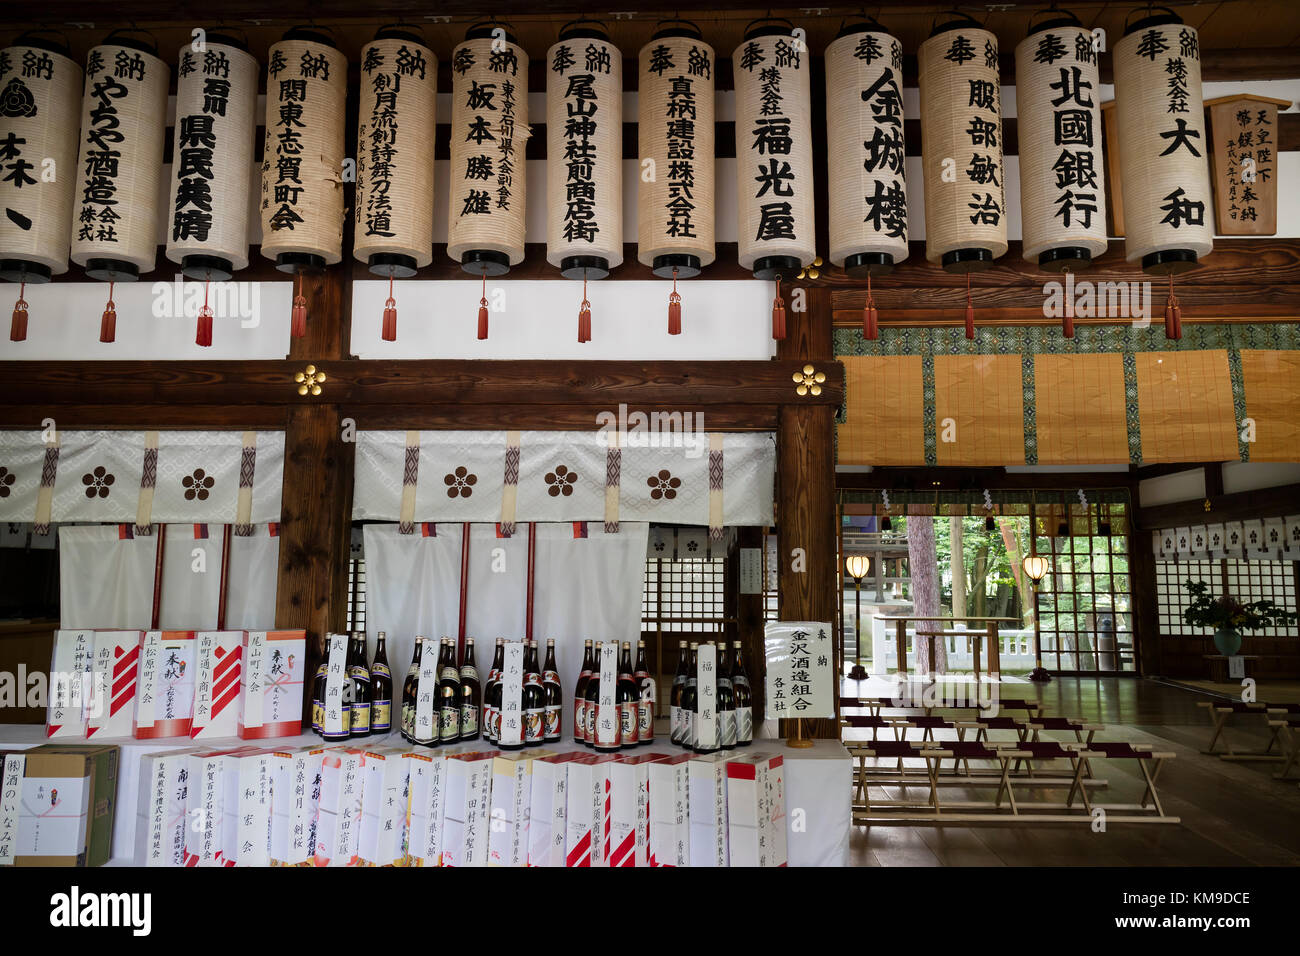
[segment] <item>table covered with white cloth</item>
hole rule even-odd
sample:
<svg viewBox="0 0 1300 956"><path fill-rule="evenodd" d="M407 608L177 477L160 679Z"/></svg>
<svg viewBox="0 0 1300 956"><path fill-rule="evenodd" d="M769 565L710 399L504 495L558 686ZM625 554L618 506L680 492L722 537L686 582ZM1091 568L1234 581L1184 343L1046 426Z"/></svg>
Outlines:
<svg viewBox="0 0 1300 956"><path fill-rule="evenodd" d="M852 759L842 744L834 740L818 740L813 748L795 749L786 746L783 740L760 738L748 750L782 753L787 771L785 776L788 860L790 866L847 866L851 815ZM138 815L140 808L140 768L142 755L196 745L188 739L158 740L130 740L102 741L121 747L111 865L135 866ZM28 749L46 741L43 725L0 725L0 749ZM310 734L271 741L214 740L197 742L216 749L223 744L283 747L324 745L319 737ZM411 747L397 734L364 740L366 746ZM564 752L583 748L570 740L546 745L550 750ZM679 749L666 742L642 749L646 752L676 753ZM458 745L461 750L490 749L490 745L481 740Z"/></svg>

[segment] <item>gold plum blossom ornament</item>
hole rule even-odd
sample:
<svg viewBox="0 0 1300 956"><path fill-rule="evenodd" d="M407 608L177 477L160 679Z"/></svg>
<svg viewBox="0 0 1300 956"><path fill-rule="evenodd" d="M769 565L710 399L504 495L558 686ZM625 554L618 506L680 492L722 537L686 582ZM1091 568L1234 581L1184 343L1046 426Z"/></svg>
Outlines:
<svg viewBox="0 0 1300 956"><path fill-rule="evenodd" d="M797 276L798 279L818 279L820 274L820 269L823 265L823 259L819 256L814 258L811 266L801 269Z"/></svg>
<svg viewBox="0 0 1300 956"><path fill-rule="evenodd" d="M808 395L819 396L822 390L821 385L827 380L824 372L816 371L812 365L805 365L802 371L794 372L792 379L797 386L795 390L798 396Z"/></svg>
<svg viewBox="0 0 1300 956"><path fill-rule="evenodd" d="M326 380L326 375L323 370L319 370L313 365L308 365L304 371L295 374L294 381L299 384L297 391L300 396L319 396L322 391L321 386Z"/></svg>

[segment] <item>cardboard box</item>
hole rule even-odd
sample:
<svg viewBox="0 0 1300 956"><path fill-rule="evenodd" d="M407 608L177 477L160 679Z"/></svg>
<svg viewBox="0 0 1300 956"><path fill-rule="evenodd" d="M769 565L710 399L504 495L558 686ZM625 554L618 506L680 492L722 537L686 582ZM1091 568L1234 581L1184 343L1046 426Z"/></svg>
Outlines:
<svg viewBox="0 0 1300 956"><path fill-rule="evenodd" d="M568 752L543 757L533 762L528 835L528 867L564 867L565 863L568 763L583 756L583 752Z"/></svg>
<svg viewBox="0 0 1300 956"><path fill-rule="evenodd" d="M619 756L609 767L609 825L603 832L601 854L611 867L644 867L648 865L647 849L648 827L648 767L667 756L660 754L632 754Z"/></svg>
<svg viewBox="0 0 1300 956"><path fill-rule="evenodd" d="M536 759L555 755L553 751L537 749L526 752L502 753L494 759L492 780L488 866L526 866L529 842L528 833L531 811L532 768Z"/></svg>
<svg viewBox="0 0 1300 956"><path fill-rule="evenodd" d="M244 631L241 701L237 724L239 737L246 739L259 739L296 736L302 733L302 709L305 667L305 630L286 630L282 631Z"/></svg>
<svg viewBox="0 0 1300 956"><path fill-rule="evenodd" d="M691 867L725 867L729 865L728 841L727 764L732 754L725 752L694 756L688 763L689 789L690 863Z"/></svg>
<svg viewBox="0 0 1300 956"><path fill-rule="evenodd" d="M317 818L315 866L357 866L362 794L361 765L363 750L346 746L327 747L322 755L321 788Z"/></svg>
<svg viewBox="0 0 1300 956"><path fill-rule="evenodd" d="M405 752L404 759L408 766L409 795L406 834L406 866L442 866L442 847L446 801L446 770L449 754L446 750L429 750L420 749Z"/></svg>
<svg viewBox="0 0 1300 956"><path fill-rule="evenodd" d="M738 867L778 867L786 865L786 843L783 774L783 758L780 754L750 753L728 760L727 767L728 841L731 865Z"/></svg>
<svg viewBox="0 0 1300 956"><path fill-rule="evenodd" d="M132 737L138 683L137 678L143 631L97 630L94 634L94 650L91 669L90 697L87 715L86 737L100 740Z"/></svg>
<svg viewBox="0 0 1300 956"><path fill-rule="evenodd" d="M273 751L271 762L270 866L309 866L314 864L317 818L324 747L299 747Z"/></svg>
<svg viewBox="0 0 1300 956"><path fill-rule="evenodd" d="M139 670L139 688L137 696L134 725L136 739L155 739L175 737L190 737L195 695L196 633L192 631L148 631L142 643Z"/></svg>
<svg viewBox="0 0 1300 956"><path fill-rule="evenodd" d="M684 867L690 864L689 788L688 765L693 756L689 753L675 753L663 760L651 764L648 769L649 787L649 834L648 865L654 867Z"/></svg>
<svg viewBox="0 0 1300 956"><path fill-rule="evenodd" d="M186 805L190 778L189 757L198 747L144 754L140 759L137 820L135 832L135 865L151 867L182 867L185 862Z"/></svg>
<svg viewBox="0 0 1300 956"><path fill-rule="evenodd" d="M358 848L359 861L361 866L404 866L405 823L409 796L408 777L410 762L403 757L408 752L395 747L372 747L365 750L362 760L363 791L361 825Z"/></svg>
<svg viewBox="0 0 1300 956"><path fill-rule="evenodd" d="M197 633L197 671L195 689L195 699L191 735L192 739L221 739L237 736L240 701L241 663L244 631L205 631Z"/></svg>
<svg viewBox="0 0 1300 956"><path fill-rule="evenodd" d="M446 768L447 772L446 804L443 829L442 866L486 866L488 854L490 796L492 780L493 761L502 751L490 750L449 755Z"/></svg>
<svg viewBox="0 0 1300 956"><path fill-rule="evenodd" d="M120 751L115 745L43 745L21 753L6 753L3 758L3 787L0 796L0 865L35 866L101 866L110 860Z"/></svg>
<svg viewBox="0 0 1300 956"><path fill-rule="evenodd" d="M228 783L233 776L236 789L233 801L228 796L223 836L225 844L224 856L239 866L269 867L273 751L265 748L233 756L227 763Z"/></svg>
<svg viewBox="0 0 1300 956"><path fill-rule="evenodd" d="M617 758L617 754L582 754L567 764L566 847L565 866L570 867L587 867L607 865L601 856L600 837L608 815L607 800L608 765Z"/></svg>
<svg viewBox="0 0 1300 956"><path fill-rule="evenodd" d="M48 708L46 724L47 738L85 738L87 726L87 712L94 652L94 630L63 630L55 631L53 653L51 658L48 689Z"/></svg>

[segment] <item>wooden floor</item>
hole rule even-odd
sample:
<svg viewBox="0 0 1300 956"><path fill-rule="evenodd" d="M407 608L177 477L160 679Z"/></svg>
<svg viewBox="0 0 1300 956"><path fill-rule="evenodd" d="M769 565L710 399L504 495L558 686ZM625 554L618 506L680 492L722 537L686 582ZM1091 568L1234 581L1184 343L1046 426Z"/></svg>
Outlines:
<svg viewBox="0 0 1300 956"><path fill-rule="evenodd" d="M1198 752L1209 742L1209 717L1195 702L1212 698L1187 689L1136 678L1057 678L1046 686L1036 685L1014 696L1039 697L1046 715L1084 718L1107 725L1099 739L1143 743L1178 755L1161 770L1160 793L1167 812L1181 817L1181 825L1114 825L1097 834L1084 824L1027 827L991 826L895 826L855 827L850 840L850 864L858 866L1173 866L1300 865L1300 783L1272 779L1280 767L1274 762L1230 762ZM1105 771L1113 791L1137 796L1142 791L1138 769L1125 761L1109 761ZM1262 722L1232 736L1243 747L1263 745L1267 732Z"/></svg>

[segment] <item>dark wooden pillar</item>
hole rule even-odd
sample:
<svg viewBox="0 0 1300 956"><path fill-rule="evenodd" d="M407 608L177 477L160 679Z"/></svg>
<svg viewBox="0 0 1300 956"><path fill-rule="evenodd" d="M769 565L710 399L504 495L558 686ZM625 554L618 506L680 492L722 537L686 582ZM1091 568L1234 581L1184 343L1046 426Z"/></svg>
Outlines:
<svg viewBox="0 0 1300 956"><path fill-rule="evenodd" d="M296 370L305 372L309 365L325 375L320 395L304 395L287 412L277 593L276 622L277 628L303 628L307 631L305 688L309 688L325 649L326 634L346 629L355 437L355 426L349 428L345 441L345 421L332 397L331 373L350 360L351 296L352 261L346 260L321 272L302 276L302 291L307 300L307 331L304 337L290 340L289 359L300 364ZM344 238L344 251L352 248L352 218L347 217ZM304 694L304 721L310 720L310 692ZM289 394L296 394L297 384L287 377L284 387ZM345 207L351 208L353 186L346 186Z"/></svg>
<svg viewBox="0 0 1300 956"><path fill-rule="evenodd" d="M776 519L778 532L778 576L781 599L781 620L827 621L833 626L836 616L835 594L836 558L833 429L834 408L828 406L800 405L792 384L791 401L780 408L777 441ZM788 337L777 346L779 359L804 360L817 371L826 370L834 361L831 331L831 299L829 289L806 289L806 312L788 312ZM837 719L805 720L805 734L812 737L839 738ZM837 650L835 690L837 713L840 664Z"/></svg>
<svg viewBox="0 0 1300 956"><path fill-rule="evenodd" d="M323 655L325 634L346 628L347 598L347 560L350 541L354 443L341 440L342 427L337 406L319 405L290 410L287 423L276 615L277 628L304 628L307 632L307 677L309 684ZM305 708L310 706L309 695L305 695Z"/></svg>
<svg viewBox="0 0 1300 956"><path fill-rule="evenodd" d="M735 596L736 638L742 642L745 663L751 676L754 711L760 714L764 712L765 682L759 678L762 672L756 662L763 661L763 638L764 622L763 593L741 594L737 586ZM760 527L745 526L738 529L736 556L738 566L740 550L764 548L764 529Z"/></svg>
<svg viewBox="0 0 1300 956"><path fill-rule="evenodd" d="M1155 558L1152 540L1152 530L1147 527L1140 508L1138 483L1136 479L1130 483L1129 526L1130 569L1133 616L1135 665L1140 675L1148 677L1163 674L1163 649L1159 623Z"/></svg>

